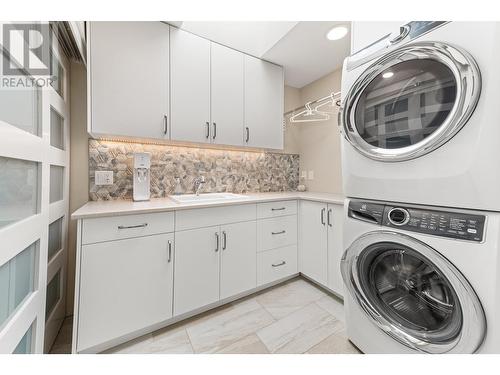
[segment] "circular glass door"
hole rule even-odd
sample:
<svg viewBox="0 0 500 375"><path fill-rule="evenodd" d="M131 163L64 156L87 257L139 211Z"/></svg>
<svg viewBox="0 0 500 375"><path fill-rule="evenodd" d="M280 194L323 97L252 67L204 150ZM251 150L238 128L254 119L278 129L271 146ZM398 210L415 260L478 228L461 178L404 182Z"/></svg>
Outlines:
<svg viewBox="0 0 500 375"><path fill-rule="evenodd" d="M382 330L398 341L411 348L422 352L437 353L455 352L464 353L474 352L480 344L484 336L485 318L477 296L469 284L452 264L430 247L413 238L394 232L373 232L358 239L345 253L342 263L343 276L349 291L367 314Z"/></svg>
<svg viewBox="0 0 500 375"><path fill-rule="evenodd" d="M416 43L395 50L369 67L354 84L346 97L342 114L345 136L358 151L371 158L384 161L398 161L407 160L420 156L433 150L447 141L462 128L472 113L478 101L480 89L480 73L472 57L465 52L450 46L438 43Z"/></svg>

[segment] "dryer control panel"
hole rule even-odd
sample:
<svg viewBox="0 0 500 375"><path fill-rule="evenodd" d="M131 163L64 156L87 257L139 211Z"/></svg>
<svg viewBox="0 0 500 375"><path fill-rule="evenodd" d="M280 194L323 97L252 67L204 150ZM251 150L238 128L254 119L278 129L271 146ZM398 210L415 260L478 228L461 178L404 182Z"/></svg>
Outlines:
<svg viewBox="0 0 500 375"><path fill-rule="evenodd" d="M350 201L349 205L348 216L355 219L372 222L372 223L388 227L398 228L403 230L471 241L480 242L483 240L486 217L483 215L477 215L464 212L435 210L388 204L382 204L359 201Z"/></svg>

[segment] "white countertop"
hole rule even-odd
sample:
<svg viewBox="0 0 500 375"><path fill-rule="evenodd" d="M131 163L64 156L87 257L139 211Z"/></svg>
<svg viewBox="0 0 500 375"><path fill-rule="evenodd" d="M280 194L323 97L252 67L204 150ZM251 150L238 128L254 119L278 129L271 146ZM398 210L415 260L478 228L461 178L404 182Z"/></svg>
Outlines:
<svg viewBox="0 0 500 375"><path fill-rule="evenodd" d="M158 198L143 202L135 202L131 200L93 201L87 203L78 209L71 215L72 219L79 219L132 214L149 213L169 211L198 208L203 208L243 204L267 202L283 200L299 199L343 205L344 197L340 194L305 192L277 192L275 193L252 193L246 194L240 199L234 199L226 201L197 202L191 203L178 203L169 198Z"/></svg>

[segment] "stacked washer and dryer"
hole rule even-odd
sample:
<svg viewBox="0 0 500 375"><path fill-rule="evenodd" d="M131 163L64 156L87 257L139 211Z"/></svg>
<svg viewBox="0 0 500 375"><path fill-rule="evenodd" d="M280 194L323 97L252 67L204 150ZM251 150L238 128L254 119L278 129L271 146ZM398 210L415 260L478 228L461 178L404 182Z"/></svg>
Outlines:
<svg viewBox="0 0 500 375"><path fill-rule="evenodd" d="M365 353L500 353L500 48L500 24L483 22L410 22L396 35L389 35L345 60L342 81L342 165L345 196L344 252L341 267L346 290L345 301L347 332L350 340Z"/></svg>

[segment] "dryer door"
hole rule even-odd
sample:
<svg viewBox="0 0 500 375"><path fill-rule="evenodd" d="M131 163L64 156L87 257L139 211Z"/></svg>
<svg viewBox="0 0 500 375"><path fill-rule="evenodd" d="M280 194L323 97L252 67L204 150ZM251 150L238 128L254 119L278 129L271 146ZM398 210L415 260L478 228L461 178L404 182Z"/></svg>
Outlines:
<svg viewBox="0 0 500 375"><path fill-rule="evenodd" d="M465 51L447 44L435 42L421 42L404 46L389 53L374 63L359 77L345 97L341 118L346 139L362 154L375 160L386 161L402 161L416 158L432 151L451 139L467 122L475 108L480 95L481 81L479 68L473 58Z"/></svg>
<svg viewBox="0 0 500 375"><path fill-rule="evenodd" d="M378 231L365 234L356 240L343 255L342 262L342 276L349 292L371 320L383 331L397 341L419 352L434 353L473 353L478 349L484 339L486 323L483 309L477 296L471 286L460 272L445 258L431 247L414 238L398 233L386 231Z"/></svg>

